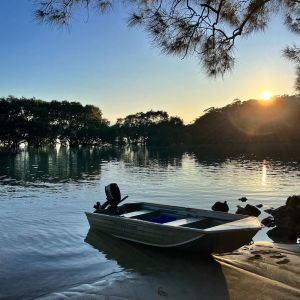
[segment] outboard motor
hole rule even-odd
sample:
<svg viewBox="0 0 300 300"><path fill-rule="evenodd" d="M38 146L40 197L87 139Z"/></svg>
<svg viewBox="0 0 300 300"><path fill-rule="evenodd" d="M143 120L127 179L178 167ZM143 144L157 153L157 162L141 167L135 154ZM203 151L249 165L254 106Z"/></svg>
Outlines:
<svg viewBox="0 0 300 300"><path fill-rule="evenodd" d="M108 203L111 205L115 205L116 206L120 203L121 199L121 195L120 190L117 184L116 183L112 183L106 186L105 187L105 191Z"/></svg>
<svg viewBox="0 0 300 300"><path fill-rule="evenodd" d="M105 187L105 191L107 200L101 207L101 209L106 209L110 211L110 212L114 214L117 213L117 206L129 196L125 196L122 200L120 190L117 184L116 183L112 183L106 186Z"/></svg>

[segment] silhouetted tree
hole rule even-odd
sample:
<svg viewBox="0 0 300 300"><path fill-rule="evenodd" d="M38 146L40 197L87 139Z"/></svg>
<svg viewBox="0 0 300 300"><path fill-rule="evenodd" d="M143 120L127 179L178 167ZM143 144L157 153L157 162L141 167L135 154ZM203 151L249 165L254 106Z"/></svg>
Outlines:
<svg viewBox="0 0 300 300"><path fill-rule="evenodd" d="M189 133L190 138L188 143L195 144L220 144L229 143L233 144L246 143L300 143L300 125L298 121L298 117L300 113L300 96L281 96L275 97L267 103L263 101L251 100L242 102L236 101L222 108L212 108L206 111L204 115L195 120L195 122L186 129Z"/></svg>
<svg viewBox="0 0 300 300"><path fill-rule="evenodd" d="M122 140L126 139L130 143L139 143L151 145L166 145L175 144L183 142L183 122L180 118L176 117L169 117L168 113L161 111L152 111L152 110L145 113L141 112L135 114L129 115L123 119L118 119L116 126L118 134L117 134Z"/></svg>
<svg viewBox="0 0 300 300"><path fill-rule="evenodd" d="M82 106L79 102L57 101L47 102L33 98L29 99L12 97L0 98L0 146L17 149L21 143L26 143L30 146L37 147L58 142L74 147L81 145L98 145L119 143L140 144L155 146L185 145L226 144L236 145L247 143L276 143L280 144L287 143L300 143L300 125L299 121L300 109L300 95L289 96L284 95L275 97L267 102L255 100L241 101L237 99L224 107L218 108L212 107L207 109L204 114L195 120L193 124L185 126L179 117L170 117L166 111L155 111L141 112L129 115L122 119L118 119L114 126L109 126L109 122L102 115L101 109L91 105Z"/></svg>
<svg viewBox="0 0 300 300"><path fill-rule="evenodd" d="M300 0L169 0L128 0L124 2L129 4L134 8L128 22L130 26L140 25L150 33L154 43L165 53L184 57L190 54L198 56L206 71L209 76L222 75L233 67L234 63L233 50L238 37L245 37L251 34L265 29L270 22L271 17L281 12L287 28L296 34L300 34ZM35 13L38 20L66 26L69 22L74 10L78 7L88 9L93 6L103 12L114 4L112 0L72 0L68 1L62 0L40 0L38 8Z"/></svg>
<svg viewBox="0 0 300 300"><path fill-rule="evenodd" d="M284 55L296 64L296 79L295 86L296 90L300 92L300 48L298 48L295 46L291 47L287 47L284 51ZM300 28L300 25L299 26Z"/></svg>
<svg viewBox="0 0 300 300"><path fill-rule="evenodd" d="M54 144L58 140L63 144L67 144L71 146L101 144L112 141L108 133L110 130L108 121L102 117L102 113L100 109L94 106L90 105L83 106L77 102L57 101L47 102L33 98L29 99L22 98L20 99L11 96L6 98L0 98L0 121L2 126L0 126L0 144L7 147L16 148L24 141L30 146L38 147L47 144Z"/></svg>

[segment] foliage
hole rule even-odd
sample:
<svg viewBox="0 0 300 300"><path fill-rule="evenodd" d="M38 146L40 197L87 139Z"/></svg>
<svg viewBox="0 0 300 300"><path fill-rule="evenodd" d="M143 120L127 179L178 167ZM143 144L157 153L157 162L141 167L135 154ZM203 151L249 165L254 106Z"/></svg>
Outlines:
<svg viewBox="0 0 300 300"><path fill-rule="evenodd" d="M164 111L158 111L138 112L117 120L116 124L109 126L109 122L103 117L100 108L90 105L84 106L77 102L59 101L47 102L35 99L16 98L12 96L5 98L0 98L0 145L10 148L18 148L20 144L24 142L30 146L37 147L58 142L74 147L82 145L125 144L143 144L152 146L220 144L222 145L229 144L235 145L247 143L300 143L300 125L299 121L300 109L300 95L289 96L285 95L275 97L267 102L255 100L241 101L237 99L225 107L219 108L212 107L205 110L203 115L196 119L192 124L184 125L182 119L170 115Z"/></svg>
<svg viewBox="0 0 300 300"><path fill-rule="evenodd" d="M295 46L291 47L287 47L284 51L284 55L296 64L296 79L295 86L296 90L300 92L300 48L298 48Z"/></svg>
<svg viewBox="0 0 300 300"><path fill-rule="evenodd" d="M70 146L83 145L90 145L102 143L110 141L107 136L107 132L109 128L109 122L102 118L102 113L99 108L89 105L83 106L77 102L69 102L65 101L61 102L55 101L47 102L33 98L29 99L22 98L20 99L10 96L6 98L0 98L0 122L2 126L0 128L0 143L8 147L17 148L22 142L26 142L30 146L38 147L47 144L55 144L58 138L62 144L69 144Z"/></svg>
<svg viewBox="0 0 300 300"><path fill-rule="evenodd" d="M101 110L97 107L90 105L82 106L79 102L57 101L47 102L35 99L17 98L10 96L6 98L0 98L0 121L2 125L0 128L0 145L10 148L18 148L21 143L25 143L30 146L39 147L48 144L54 144L58 141L62 144L68 145L74 147L81 145L100 145L106 143L114 144L117 140L120 143L141 143L151 145L164 145L177 144L183 141L183 121L177 117L170 117L166 112L160 111L151 111L144 113L139 113L130 115L123 119L119 119L115 125L109 127L109 121L103 118Z"/></svg>
<svg viewBox="0 0 300 300"><path fill-rule="evenodd" d="M133 11L128 22L130 26L140 25L149 33L154 43L165 53L184 57L190 54L197 56L207 72L209 76L222 75L234 66L234 47L238 37L245 37L251 34L265 29L270 23L271 17L276 15L280 12L288 29L297 35L300 35L300 0L169 0L127 0L123 2L130 4ZM111 0L38 0L39 6L35 13L38 20L61 25L67 25L76 8L88 9L93 6L102 12L111 7L114 2ZM298 61L297 66L299 75L300 65ZM299 82L295 85L299 89Z"/></svg>
<svg viewBox="0 0 300 300"><path fill-rule="evenodd" d="M130 143L141 143L151 145L164 145L177 144L183 141L183 121L178 117L169 117L168 113L161 111L152 111L152 110L145 113L141 112L135 114L129 115L123 119L118 119L115 127L117 136L123 141L125 140Z"/></svg>
<svg viewBox="0 0 300 300"><path fill-rule="evenodd" d="M189 143L196 144L201 144L230 143L234 144L247 143L300 143L300 125L298 121L300 112L300 96L277 96L267 102L255 100L250 100L242 102L238 100L222 108L211 108L202 116L195 120L193 124L188 126L188 130L190 138Z"/></svg>

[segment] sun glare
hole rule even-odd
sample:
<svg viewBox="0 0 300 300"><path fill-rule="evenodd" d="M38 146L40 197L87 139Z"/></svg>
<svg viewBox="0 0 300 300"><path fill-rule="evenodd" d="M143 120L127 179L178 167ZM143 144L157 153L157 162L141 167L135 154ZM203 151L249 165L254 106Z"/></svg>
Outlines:
<svg viewBox="0 0 300 300"><path fill-rule="evenodd" d="M267 90L264 91L260 94L260 98L265 101L268 101L272 96L272 94Z"/></svg>

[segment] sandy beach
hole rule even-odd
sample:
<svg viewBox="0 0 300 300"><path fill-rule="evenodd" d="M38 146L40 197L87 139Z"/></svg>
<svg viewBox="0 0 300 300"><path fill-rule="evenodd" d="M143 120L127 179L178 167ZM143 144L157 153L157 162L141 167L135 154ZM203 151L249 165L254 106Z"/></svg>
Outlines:
<svg viewBox="0 0 300 300"><path fill-rule="evenodd" d="M300 299L300 244L295 245L277 244L263 242L257 242L250 246L244 247L230 254L220 255L214 257L221 264L223 273L226 279L230 299Z"/></svg>
<svg viewBox="0 0 300 300"><path fill-rule="evenodd" d="M198 255L190 255L186 253L160 253L152 249L140 247L107 237L99 250L103 251L108 259L113 259L127 271L118 273L113 272L96 282L80 285L63 292L46 295L42 299L101 299L105 300L138 299L275 299L300 299L300 245L275 244L267 242L257 242L249 246L245 246L231 253L205 257ZM89 235L86 241L96 248L100 245L95 236ZM105 243L109 247L102 247Z"/></svg>

